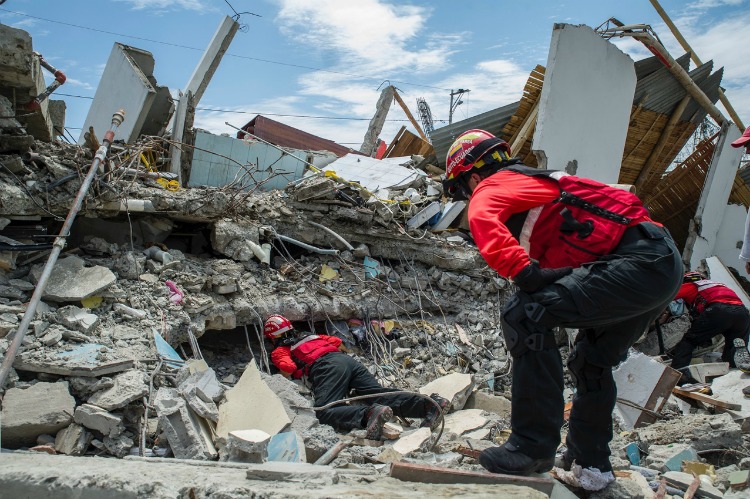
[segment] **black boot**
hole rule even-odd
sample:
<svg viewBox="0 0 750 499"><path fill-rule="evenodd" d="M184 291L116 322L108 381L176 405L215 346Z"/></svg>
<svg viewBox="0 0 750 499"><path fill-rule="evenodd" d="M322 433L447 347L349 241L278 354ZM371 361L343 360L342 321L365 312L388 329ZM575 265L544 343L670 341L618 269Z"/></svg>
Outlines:
<svg viewBox="0 0 750 499"><path fill-rule="evenodd" d="M519 448L508 442L499 447L495 447L484 450L480 455L479 460L481 465L490 472L503 474L518 475L527 475L531 473L542 473L551 470L554 464L554 456L548 458L538 459L532 458L520 452Z"/></svg>

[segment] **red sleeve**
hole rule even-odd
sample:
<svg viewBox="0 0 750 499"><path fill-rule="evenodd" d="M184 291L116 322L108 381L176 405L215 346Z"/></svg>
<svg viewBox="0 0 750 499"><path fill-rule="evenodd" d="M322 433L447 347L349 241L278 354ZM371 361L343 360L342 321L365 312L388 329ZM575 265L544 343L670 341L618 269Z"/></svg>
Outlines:
<svg viewBox="0 0 750 499"><path fill-rule="evenodd" d="M280 370L289 374L293 374L297 370L297 366L293 359L292 359L290 346L280 346L272 351L271 356L272 363Z"/></svg>
<svg viewBox="0 0 750 499"><path fill-rule="evenodd" d="M515 172L501 171L481 181L471 196L468 215L471 232L481 254L490 267L506 278L512 278L530 263L530 257L504 224L510 216L550 202L559 197L560 193L559 188L554 180L529 176Z"/></svg>
<svg viewBox="0 0 750 499"><path fill-rule="evenodd" d="M319 336L333 346L337 348L342 344L342 340L340 338L333 336L323 335Z"/></svg>
<svg viewBox="0 0 750 499"><path fill-rule="evenodd" d="M683 283L677 295L673 300L683 299L688 305L692 305L695 301L698 294L698 290L697 286L693 283Z"/></svg>

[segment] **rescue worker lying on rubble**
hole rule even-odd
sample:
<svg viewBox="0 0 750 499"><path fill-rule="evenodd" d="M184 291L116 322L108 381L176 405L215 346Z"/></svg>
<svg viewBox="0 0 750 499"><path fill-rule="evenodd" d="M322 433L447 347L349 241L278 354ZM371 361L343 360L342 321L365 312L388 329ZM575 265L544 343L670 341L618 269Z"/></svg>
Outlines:
<svg viewBox="0 0 750 499"><path fill-rule="evenodd" d="M683 283L675 299L682 299L687 305L691 320L690 328L673 350L671 367L681 372L680 384L697 382L688 373L687 368L692 358L693 351L702 344L710 342L716 335L723 335L725 342L721 360L729 363L731 367L736 367L745 372L750 372L750 355L747 350L748 336L750 332L750 314L736 293L724 284L708 280L699 272L691 271L684 274ZM660 320L663 322L669 313L669 308Z"/></svg>
<svg viewBox="0 0 750 499"><path fill-rule="evenodd" d="M272 315L265 321L264 334L275 346L271 354L272 363L286 376L296 379L306 376L312 386L315 408L349 397L352 390L357 395L398 392L381 386L370 372L358 361L346 354L341 339L333 336L297 332L290 321L281 315ZM341 431L366 428L368 439L377 440L381 438L384 424L394 416L406 418L424 418L423 427L431 427L439 421L439 417L448 407L449 401L435 394L430 396L440 407L440 411L426 397L407 393L398 393L364 400L365 405L350 405L340 404L317 412L318 420Z"/></svg>
<svg viewBox="0 0 750 499"><path fill-rule="evenodd" d="M574 472L585 489L599 490L615 479L609 459L613 427L611 417L617 396L611 369L626 358L628 350L678 292L683 269L680 256L666 228L650 219L639 198L627 191L561 172L529 168L510 156L510 145L484 130L468 130L455 140L447 152L445 192L456 200L469 198L468 218L472 236L487 264L502 276L513 280L519 289L504 305L500 317L506 345L512 357L511 435L505 444L482 451L479 462L491 472L523 475L552 469L563 422L563 367L553 330L556 326L580 329L567 364L576 384L562 465L568 469L575 462Z"/></svg>

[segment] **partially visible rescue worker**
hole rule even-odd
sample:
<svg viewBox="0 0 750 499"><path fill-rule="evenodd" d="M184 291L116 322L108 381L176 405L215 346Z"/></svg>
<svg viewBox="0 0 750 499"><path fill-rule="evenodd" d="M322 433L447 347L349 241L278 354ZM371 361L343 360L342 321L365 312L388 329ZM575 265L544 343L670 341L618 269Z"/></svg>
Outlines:
<svg viewBox="0 0 750 499"><path fill-rule="evenodd" d="M439 421L440 414L448 409L449 401L435 394L430 396L440 406L441 410L423 397L382 387L368 370L358 361L346 354L341 339L333 336L297 332L290 321L281 315L271 315L264 324L264 335L276 346L271 355L272 362L285 376L298 379L305 375L312 386L315 408L349 397L352 390L357 395L384 393L384 396L363 400L366 405L351 405L339 404L316 413L320 422L332 426L340 431L367 428L367 439L381 439L383 425L395 415L406 418L424 418L422 426L431 426Z"/></svg>
<svg viewBox="0 0 750 499"><path fill-rule="evenodd" d="M689 311L692 323L690 328L673 350L671 367L682 372L681 383L694 382L686 372L684 368L690 364L693 351L702 344L710 341L714 337L720 334L724 336L725 343L722 355L722 360L746 372L750 372L750 355L747 349L748 336L750 332L750 314L736 293L722 283L707 280L702 274L696 271L685 272L682 285L675 299L683 299Z"/></svg>
<svg viewBox="0 0 750 499"><path fill-rule="evenodd" d="M445 191L455 199L470 199L468 218L472 236L487 264L502 276L513 280L519 289L504 305L501 315L503 334L513 360L511 435L505 444L482 451L479 462L491 472L521 475L548 471L553 465L563 419L563 366L552 329L559 326L580 330L567 365L576 382L564 460L568 467L573 461L595 480L579 480L596 491L614 480L609 459L612 434L612 413L617 397L611 368L624 360L631 346L670 302L679 289L683 269L680 256L667 230L649 218L648 212L634 194L595 181L558 172L531 168L510 157L510 145L484 130L469 130L458 137L447 152Z"/></svg>

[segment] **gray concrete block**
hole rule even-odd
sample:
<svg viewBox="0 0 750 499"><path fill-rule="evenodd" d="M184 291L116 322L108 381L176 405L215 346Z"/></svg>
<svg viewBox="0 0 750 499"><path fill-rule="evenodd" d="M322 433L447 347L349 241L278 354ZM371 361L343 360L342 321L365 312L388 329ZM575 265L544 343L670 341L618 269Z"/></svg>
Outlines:
<svg viewBox="0 0 750 499"><path fill-rule="evenodd" d="M95 295L108 288L116 282L116 277L112 271L102 266L86 267L83 259L72 256L57 261L47 285L43 299L56 302L77 302L84 298ZM43 264L32 267L31 274L35 282L40 278L43 268Z"/></svg>
<svg viewBox="0 0 750 499"><path fill-rule="evenodd" d="M262 463L268 459L268 447L271 437L269 434L260 430L238 430L229 433L225 447L220 451L220 460L231 462Z"/></svg>
<svg viewBox="0 0 750 499"><path fill-rule="evenodd" d="M8 448L15 448L35 445L37 437L42 434L54 434L67 426L72 422L75 405L75 399L70 395L67 382L48 383L40 382L26 389L12 388L7 391L3 400L2 415L2 446Z"/></svg>
<svg viewBox="0 0 750 499"><path fill-rule="evenodd" d="M56 451L67 455L80 456L85 453L92 439L92 434L83 427L77 424L72 424L57 433L54 446Z"/></svg>
<svg viewBox="0 0 750 499"><path fill-rule="evenodd" d="M99 407L89 404L84 404L76 408L74 415L74 422L87 428L98 431L105 436L115 436L123 432L122 416L115 415Z"/></svg>
<svg viewBox="0 0 750 499"><path fill-rule="evenodd" d="M162 387L157 392L154 403L162 429L167 436L168 443L175 456L180 459L191 459L208 460L213 459L218 455L209 434L206 428L201 426L201 422L189 407L176 389Z"/></svg>
<svg viewBox="0 0 750 499"><path fill-rule="evenodd" d="M148 394L148 387L145 374L140 371L135 370L131 370L118 375L113 378L114 385L108 389L94 393L88 400L88 403L102 408L106 410L111 410L123 407L131 402L141 398Z"/></svg>

